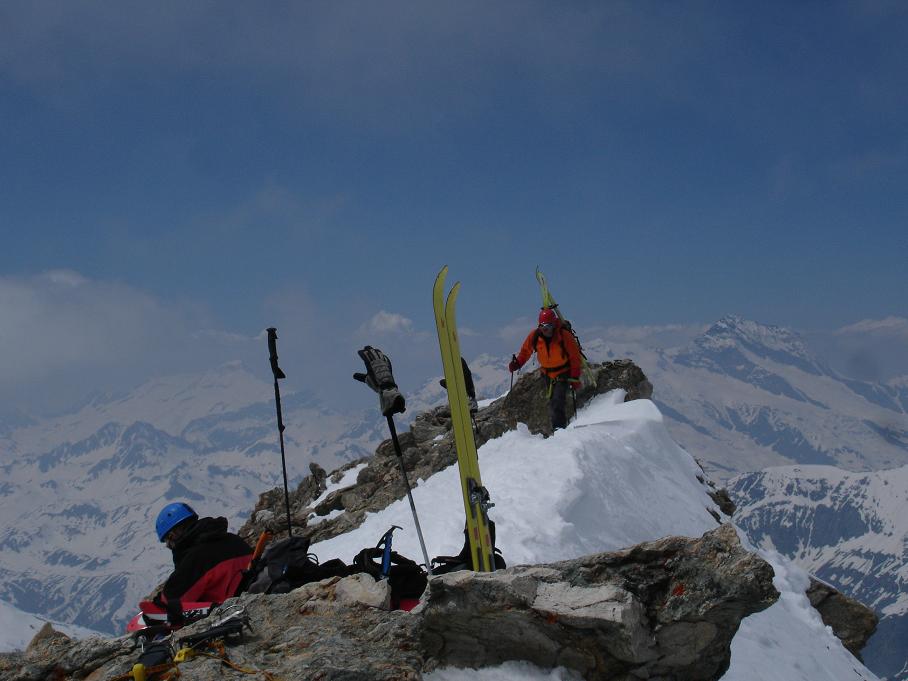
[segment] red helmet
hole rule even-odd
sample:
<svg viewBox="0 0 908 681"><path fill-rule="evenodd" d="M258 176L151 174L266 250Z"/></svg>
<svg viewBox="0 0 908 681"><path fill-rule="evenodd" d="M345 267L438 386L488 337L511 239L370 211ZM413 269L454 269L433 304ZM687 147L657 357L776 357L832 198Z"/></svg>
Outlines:
<svg viewBox="0 0 908 681"><path fill-rule="evenodd" d="M556 325L558 321L558 317L554 309L549 308L545 308L541 310L539 316L538 321L539 325L546 324Z"/></svg>

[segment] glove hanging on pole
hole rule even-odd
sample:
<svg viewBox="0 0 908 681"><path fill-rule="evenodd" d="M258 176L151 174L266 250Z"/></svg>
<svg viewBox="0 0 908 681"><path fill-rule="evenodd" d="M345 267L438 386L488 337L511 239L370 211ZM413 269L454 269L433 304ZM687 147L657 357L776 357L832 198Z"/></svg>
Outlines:
<svg viewBox="0 0 908 681"><path fill-rule="evenodd" d="M354 379L364 383L379 395L380 409L383 415L387 417L405 411L405 401L396 384L393 377L391 361L381 350L366 345L358 354L365 363L367 373L357 373L353 375Z"/></svg>
<svg viewBox="0 0 908 681"><path fill-rule="evenodd" d="M381 412L386 418L412 514L427 571L431 577L431 566L425 544L403 459L403 455L393 418L393 413L401 413L405 411L405 401L394 382L390 360L381 350L366 345L358 354L366 365L367 373L354 373L353 378L367 385L379 395ZM390 546L390 530L386 544Z"/></svg>

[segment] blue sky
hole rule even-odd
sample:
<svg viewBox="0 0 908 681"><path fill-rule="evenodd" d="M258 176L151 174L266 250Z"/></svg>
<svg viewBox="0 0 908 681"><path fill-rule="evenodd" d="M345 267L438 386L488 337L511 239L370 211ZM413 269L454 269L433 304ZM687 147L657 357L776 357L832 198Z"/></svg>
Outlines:
<svg viewBox="0 0 908 681"><path fill-rule="evenodd" d="M442 263L464 282L460 320L483 338L535 311L538 297L532 272L539 263L575 319L588 324L703 324L730 312L762 322L829 331L864 320L907 316L905 261L908 254L908 10L902 2L700 3L612 2L533 2L139 3L115 3L6 2L0 9L0 309L8 321L4 353L32 355L48 376L78 365L116 373L106 356L122 356L121 370L166 371L182 353L193 362L231 356L231 340L254 338L264 326L278 325L294 352L316 357L368 336L370 319L382 310L400 321L397 331L432 331L429 288ZM224 342L199 356L200 330Z"/></svg>

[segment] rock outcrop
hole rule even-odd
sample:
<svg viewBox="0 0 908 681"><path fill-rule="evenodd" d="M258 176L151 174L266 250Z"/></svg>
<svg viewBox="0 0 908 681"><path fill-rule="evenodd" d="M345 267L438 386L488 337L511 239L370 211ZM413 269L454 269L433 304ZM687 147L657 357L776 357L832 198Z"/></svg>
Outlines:
<svg viewBox="0 0 908 681"><path fill-rule="evenodd" d="M742 619L771 605L779 597L772 584L773 570L764 560L741 549L735 530L728 524L696 540L674 537L643 544L621 552L607 553L541 566L518 567L497 573L460 572L432 579L421 607L423 647L432 665L487 666L510 660L527 660L542 667L564 666L578 671L586 679L718 679L729 668L730 643Z"/></svg>
<svg viewBox="0 0 908 681"><path fill-rule="evenodd" d="M332 681L416 681L426 672L444 666L483 667L509 660L525 660L544 667L563 666L577 671L588 681L656 679L718 680L729 666L731 641L742 619L771 605L777 598L770 564L743 549L732 526L724 525L698 539L668 538L623 550L545 565L516 567L492 573L457 572L431 578L420 606L410 613L386 610L387 585L363 574L311 583L285 595L247 594L224 605L243 604L252 627L242 644L225 649L231 663L260 674L260 678ZM127 639L74 641L47 635L22 654L0 656L0 681L88 680L110 681L129 672L138 656ZM191 657L180 665L184 677L200 681L222 679L226 673L219 655ZM210 625L204 620L178 632L175 642Z"/></svg>
<svg viewBox="0 0 908 681"><path fill-rule="evenodd" d="M845 595L826 583L811 577L810 586L807 591L808 598L815 609L819 612L824 624L832 628L835 635L852 654L861 659L860 652L876 630L879 620L875 612L858 601Z"/></svg>

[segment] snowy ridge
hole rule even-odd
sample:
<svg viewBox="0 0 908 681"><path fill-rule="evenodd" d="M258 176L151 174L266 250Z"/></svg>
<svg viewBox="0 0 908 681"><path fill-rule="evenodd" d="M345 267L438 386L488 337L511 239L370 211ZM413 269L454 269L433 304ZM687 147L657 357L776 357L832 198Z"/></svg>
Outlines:
<svg viewBox="0 0 908 681"><path fill-rule="evenodd" d="M496 504L490 513L497 526L498 545L511 565L553 561L614 549L672 534L697 536L717 525L709 510L717 510L697 477L702 474L694 459L671 440L658 409L646 399L623 403L620 391L596 398L568 428L547 439L532 435L523 426L483 445L479 451L483 480ZM808 576L776 553L763 553L776 569L775 586L784 594L778 603L757 616L746 619L733 642L732 665L724 678L730 681L847 681L877 678L852 657L824 625L804 594ZM462 505L455 466L419 482L413 493L430 555L457 553L462 543ZM361 547L373 545L392 523L406 528L395 535L395 549L409 556L421 555L408 504L403 499L379 513L369 515L361 528L312 546L321 559L339 557L348 561ZM430 681L545 679L574 679L567 670L543 670L512 663L491 669L471 670L442 669L425 677ZM764 661L771 656L774 665L768 670Z"/></svg>

